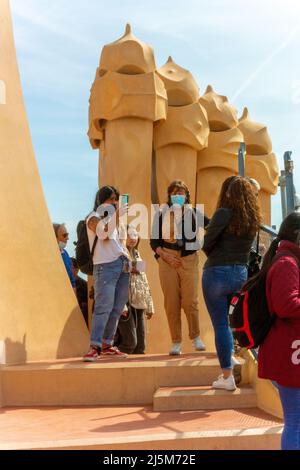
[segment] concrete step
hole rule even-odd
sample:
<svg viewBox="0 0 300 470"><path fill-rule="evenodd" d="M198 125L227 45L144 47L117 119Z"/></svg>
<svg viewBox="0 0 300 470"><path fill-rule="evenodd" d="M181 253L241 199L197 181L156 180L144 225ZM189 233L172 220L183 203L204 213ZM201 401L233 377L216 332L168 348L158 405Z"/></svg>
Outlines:
<svg viewBox="0 0 300 470"><path fill-rule="evenodd" d="M154 395L153 404L154 411L171 411L208 410L248 408L255 407L257 406L257 399L256 392L250 387L243 387L231 392L224 390L215 390L210 387L163 387L158 389Z"/></svg>
<svg viewBox="0 0 300 470"><path fill-rule="evenodd" d="M54 449L65 450L136 450L140 449L149 450L261 450L280 449L280 442L282 427L282 421L267 414L257 408L221 410L207 410L183 412L174 411L154 412L151 406L147 407L137 406L101 407L92 407L8 408L2 411L0 423L0 450L50 450Z"/></svg>
<svg viewBox="0 0 300 470"><path fill-rule="evenodd" d="M152 405L155 391L160 387L189 386L197 386L210 385L220 373L219 363L214 353L196 353L177 357L172 357L160 355L131 356L127 359L102 358L94 364L84 363L79 359L39 363L30 363L23 366L6 366L0 367L0 379L2 383L2 407L17 406L57 406L122 405Z"/></svg>

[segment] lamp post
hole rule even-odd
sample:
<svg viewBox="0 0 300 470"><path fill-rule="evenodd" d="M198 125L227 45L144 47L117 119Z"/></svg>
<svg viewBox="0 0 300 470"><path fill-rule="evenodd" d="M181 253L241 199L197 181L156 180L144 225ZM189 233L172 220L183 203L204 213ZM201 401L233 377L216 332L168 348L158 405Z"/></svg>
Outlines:
<svg viewBox="0 0 300 470"><path fill-rule="evenodd" d="M299 194L295 194L295 210L298 211L299 211L300 207L300 196Z"/></svg>
<svg viewBox="0 0 300 470"><path fill-rule="evenodd" d="M286 200L286 215L288 215L295 210L295 191L293 178L293 174L294 164L291 158L292 153L291 151L287 151L284 155L285 173L285 178Z"/></svg>
<svg viewBox="0 0 300 470"><path fill-rule="evenodd" d="M282 219L286 219L285 218L287 215L287 210L286 191L286 183L285 172L283 169L281 172L281 175L279 179L279 184L281 192L281 201L282 215Z"/></svg>
<svg viewBox="0 0 300 470"><path fill-rule="evenodd" d="M245 143L241 143L238 155L238 165L239 175L243 177L245 176L245 157L246 147Z"/></svg>

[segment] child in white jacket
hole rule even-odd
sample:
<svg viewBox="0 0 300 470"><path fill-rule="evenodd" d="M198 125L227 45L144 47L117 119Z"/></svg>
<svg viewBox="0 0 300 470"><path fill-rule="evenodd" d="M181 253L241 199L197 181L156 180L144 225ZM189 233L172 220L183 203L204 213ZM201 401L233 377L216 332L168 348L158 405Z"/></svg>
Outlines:
<svg viewBox="0 0 300 470"><path fill-rule="evenodd" d="M143 262L138 251L139 239L138 235L135 229L129 226L127 234L127 240L126 244L131 256L132 267L130 275L129 288L129 301L119 321L118 329L115 343L122 352L129 354L145 354L145 323L144 318L146 314L147 320L151 319L154 313L154 307L147 277L144 271Z"/></svg>

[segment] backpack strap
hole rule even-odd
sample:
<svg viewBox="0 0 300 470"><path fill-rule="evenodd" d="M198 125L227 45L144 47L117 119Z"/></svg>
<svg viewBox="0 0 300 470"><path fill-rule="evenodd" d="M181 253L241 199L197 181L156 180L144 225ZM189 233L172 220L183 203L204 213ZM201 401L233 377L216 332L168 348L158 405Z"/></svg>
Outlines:
<svg viewBox="0 0 300 470"><path fill-rule="evenodd" d="M98 240L98 236L96 234L94 242L92 247L91 256L93 258L95 250Z"/></svg>
<svg viewBox="0 0 300 470"><path fill-rule="evenodd" d="M92 249L90 253L93 260L93 258L95 250L98 240L98 236L96 234L93 244ZM86 217L85 222L87 228L87 220L88 220L90 216L91 218L92 213Z"/></svg>
<svg viewBox="0 0 300 470"><path fill-rule="evenodd" d="M256 249L256 253L259 254L259 250L260 238L260 229L257 234L257 240Z"/></svg>

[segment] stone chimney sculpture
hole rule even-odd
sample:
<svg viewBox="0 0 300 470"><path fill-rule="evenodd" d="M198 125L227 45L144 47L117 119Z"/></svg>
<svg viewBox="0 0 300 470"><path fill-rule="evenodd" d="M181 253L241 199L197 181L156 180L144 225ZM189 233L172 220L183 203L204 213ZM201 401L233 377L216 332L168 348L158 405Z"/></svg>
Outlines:
<svg viewBox="0 0 300 470"><path fill-rule="evenodd" d="M245 170L246 175L254 178L260 183L261 189L259 196L264 216L264 222L270 225L271 221L271 195L276 194L278 185L279 171L276 157L272 150L272 143L266 126L251 120L248 109L246 107L241 118L238 126L244 137L246 147Z"/></svg>
<svg viewBox="0 0 300 470"><path fill-rule="evenodd" d="M104 47L94 83L91 90L90 103L90 118L89 137L93 148L100 148L99 182L100 186L108 184L117 186L121 191L126 193L130 190L130 203L143 203L149 207L151 202L152 157L153 139L153 123L167 118L167 97L163 83L155 72L156 67L154 53L151 47L143 43L134 36L128 24L124 36L115 42Z"/></svg>
<svg viewBox="0 0 300 470"><path fill-rule="evenodd" d="M172 181L180 179L184 181L190 189L191 201L195 204L196 192L197 152L207 147L208 141L209 129L206 112L199 102L199 89L195 80L190 72L177 65L170 56L167 62L157 73L164 83L168 96L168 111L167 120L162 122L155 126L154 139L154 144L156 163L156 174L159 203L161 204L167 201L166 190Z"/></svg>
<svg viewBox="0 0 300 470"><path fill-rule="evenodd" d="M228 101L227 97L218 94L213 90L212 86L208 86L206 92L199 100L201 104L207 112L210 130L208 142L208 147L198 153L197 176L197 203L205 204L205 211L208 216L212 215L216 206L218 193L224 180L228 177L238 173L238 160L237 156L241 142L244 140L242 132L237 128L238 122L237 111Z"/></svg>

